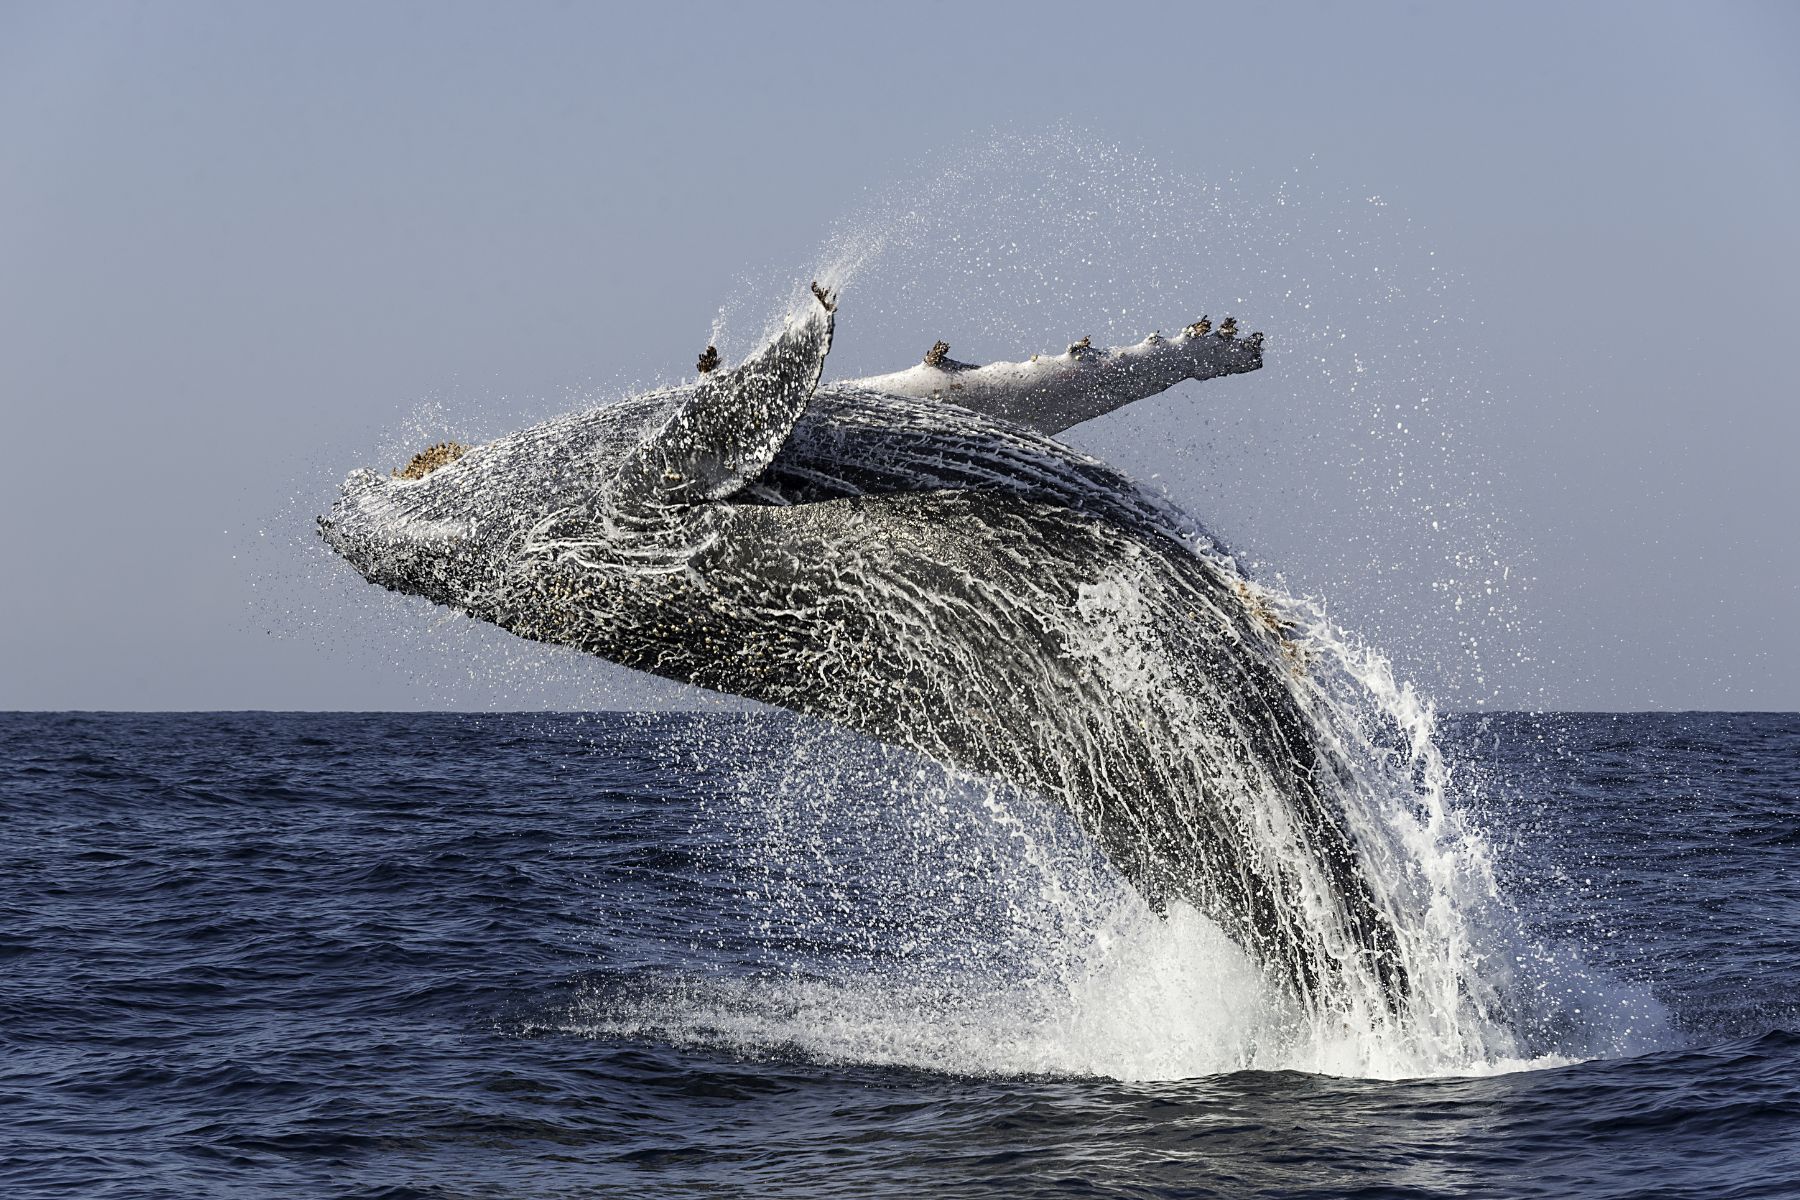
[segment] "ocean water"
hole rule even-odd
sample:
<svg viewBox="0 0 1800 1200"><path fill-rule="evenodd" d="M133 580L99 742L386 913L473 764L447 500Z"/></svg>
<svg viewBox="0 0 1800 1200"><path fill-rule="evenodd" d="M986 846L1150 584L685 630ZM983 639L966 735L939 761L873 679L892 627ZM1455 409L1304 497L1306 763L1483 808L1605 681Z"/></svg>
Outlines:
<svg viewBox="0 0 1800 1200"><path fill-rule="evenodd" d="M1331 1046L1284 1041L1247 964L1192 912L1148 913L1054 812L785 715L0 714L0 1195L19 1196L573 1197L602 1195L1790 1197L1800 1184L1800 715L1464 715L1439 722L1455 802L1491 851L1511 958L1506 985L1534 1016L1505 1054L1431 1071L1356 1050L1360 1030L1335 1030Z"/></svg>

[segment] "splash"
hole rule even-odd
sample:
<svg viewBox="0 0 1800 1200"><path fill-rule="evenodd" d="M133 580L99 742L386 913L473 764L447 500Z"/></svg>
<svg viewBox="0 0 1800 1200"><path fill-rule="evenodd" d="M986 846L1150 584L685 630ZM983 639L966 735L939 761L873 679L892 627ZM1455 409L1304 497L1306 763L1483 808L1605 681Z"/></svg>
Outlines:
<svg viewBox="0 0 1800 1200"><path fill-rule="evenodd" d="M1436 747L1434 712L1375 651L1332 626L1308 603L1265 591L1307 656L1311 714L1358 769L1338 794L1400 939L1414 996L1398 1013L1384 1002L1377 979L1346 973L1346 989L1314 1009L1294 1004L1218 926L1182 902L1158 914L1114 872L1067 815L1022 792L810 725L791 727L779 745L759 736L753 757L771 769L736 768L729 791L706 809L703 825L729 856L718 871L736 882L754 948L727 969L588 988L548 1027L584 1036L657 1040L747 1056L895 1066L965 1075L1101 1076L1130 1081L1175 1080L1243 1070L1290 1070L1381 1079L1481 1075L1551 1067L1660 1047L1668 1035L1665 1013L1642 989L1615 986L1529 941L1496 885L1487 844L1452 802L1454 772ZM1088 606L1116 624L1089 649L1153 690L1163 670L1130 635L1132 599L1099 588ZM727 742L692 746L682 772L746 760L746 748ZM1309 918L1330 921L1330 897L1319 888Z"/></svg>
<svg viewBox="0 0 1800 1200"><path fill-rule="evenodd" d="M1162 1080L1240 1069L1293 1069L1372 1077L1476 1074L1555 1064L1656 1045L1666 1019L1642 991L1614 988L1528 941L1496 884L1489 844L1455 804L1456 775L1437 747L1435 709L1380 653L1277 584L1254 581L1212 545L1195 545L1234 577L1249 610L1280 636L1312 735L1341 768L1328 787L1398 941L1412 996L1394 1008L1377 973L1355 963L1331 879L1304 877L1292 893L1293 916L1343 955L1322 996L1303 1003L1270 986L1231 938L1183 902L1157 913L1029 797L968 777L920 788L916 770L877 786L905 821L855 802L871 782L825 754L794 753L795 770L744 794L745 829L761 828L757 906L775 943L835 947L838 954L774 960L762 976L689 980L655 996L593 996L571 1025L600 1032L973 1073L1068 1073ZM1016 350L1046 337L1044 314L1104 313L1091 332L1116 336L1188 295L1225 293L1278 331L1297 391L1346 401L1308 440L1310 465L1328 469L1336 453L1363 528L1342 537L1324 589L1386 609L1383 592L1401 586L1426 631L1405 640L1441 687L1483 704L1496 689L1495 660L1529 664L1515 547L1475 485L1484 468L1461 449L1454 401L1480 398L1452 361L1458 323L1437 268L1398 244L1378 196L1351 212L1285 180L1264 203L1248 200L1242 184L1200 185L1119 149L1064 136L997 143L956 162L911 196L886 198L831 239L815 272L924 346L944 327ZM1176 789L1197 778L1216 788L1232 757L1213 742L1217 715L1192 706L1143 583L1123 573L1084 584L1065 648L1105 673L1119 702L1173 729L1156 782ZM1295 816L1258 779L1226 779L1239 796L1239 837L1269 863L1289 858ZM867 883L869 863L912 862L906 883L882 894ZM1337 224L1338 243L1321 256L1293 212ZM1103 761L1113 750L1100 740L1066 747L1069 757ZM1415 335L1399 344L1371 333L1401 321Z"/></svg>

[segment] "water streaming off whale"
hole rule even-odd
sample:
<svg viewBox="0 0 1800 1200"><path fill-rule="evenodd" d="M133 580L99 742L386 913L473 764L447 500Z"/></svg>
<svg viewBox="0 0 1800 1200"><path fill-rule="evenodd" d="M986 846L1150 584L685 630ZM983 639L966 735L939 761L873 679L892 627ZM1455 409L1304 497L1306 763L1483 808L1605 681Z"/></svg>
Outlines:
<svg viewBox="0 0 1800 1200"><path fill-rule="evenodd" d="M763 931L754 970L680 972L596 985L547 1020L547 1027L607 1038L648 1038L748 1054L982 1074L1103 1075L1126 1079L1178 1079L1251 1068L1390 1078L1488 1073L1640 1050L1666 1033L1662 1011L1644 992L1594 979L1525 939L1493 881L1487 846L1447 800L1451 772L1436 749L1434 713L1393 679L1382 658L1320 622L1308 630L1318 734L1362 754L1357 771L1333 795L1353 823L1381 905L1394 917L1412 998L1396 1012L1375 972L1337 972L1315 1008L1298 1005L1220 927L1182 899L1154 909L1068 816L1022 789L804 723L746 745L728 731L693 738L671 771L743 763L710 802L697 837L714 846L718 872L741 889L732 903ZM1148 689L1161 669L1116 631L1107 665ZM1291 918L1335 928L1342 919L1325 878ZM1169 770L1199 773L1214 749L1207 726L1195 724L1192 756ZM1108 754L1097 737L1065 752Z"/></svg>

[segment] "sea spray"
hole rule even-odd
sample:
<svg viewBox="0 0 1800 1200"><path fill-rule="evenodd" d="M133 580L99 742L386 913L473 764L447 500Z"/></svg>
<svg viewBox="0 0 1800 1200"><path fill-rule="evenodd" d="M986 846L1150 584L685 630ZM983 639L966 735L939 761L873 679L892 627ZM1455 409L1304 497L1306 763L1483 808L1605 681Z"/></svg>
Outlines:
<svg viewBox="0 0 1800 1200"><path fill-rule="evenodd" d="M694 746L692 762L745 761L701 818L762 933L740 968L666 977L627 996L610 991L577 1000L557 1027L600 1036L647 1037L750 1055L898 1066L960 1074L1100 1075L1129 1080L1179 1079L1255 1068L1383 1078L1479 1074L1546 1066L1649 1044L1659 1014L1639 989L1603 989L1570 960L1527 941L1494 883L1487 846L1451 798L1453 772L1435 746L1433 713L1375 651L1333 628L1312 606L1264 588L1258 591L1286 619L1311 618L1300 638L1320 736L1337 740L1359 767L1344 799L1388 909L1399 923L1415 994L1402 1012L1389 1011L1371 978L1312 1012L1297 1006L1217 926L1181 902L1158 914L1102 860L1070 818L1035 797L807 722L784 723L781 743L758 737L753 761L731 743ZM1120 667L1156 677L1135 647L1117 654ZM1590 1005L1584 1019L1569 1021L1569 997ZM1130 645L1130 615L1114 634Z"/></svg>

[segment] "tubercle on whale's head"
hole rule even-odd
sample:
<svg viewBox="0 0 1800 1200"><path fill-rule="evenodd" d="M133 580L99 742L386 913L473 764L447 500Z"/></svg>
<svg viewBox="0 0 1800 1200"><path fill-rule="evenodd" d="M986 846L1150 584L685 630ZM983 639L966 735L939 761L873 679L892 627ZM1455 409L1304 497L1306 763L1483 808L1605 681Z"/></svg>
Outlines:
<svg viewBox="0 0 1800 1200"><path fill-rule="evenodd" d="M412 457L405 465L391 473L396 478L415 480L421 479L438 469L455 461L468 451L468 447L456 441L444 441L432 445Z"/></svg>

